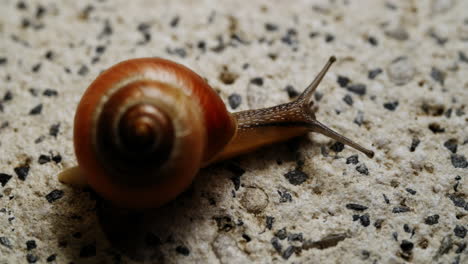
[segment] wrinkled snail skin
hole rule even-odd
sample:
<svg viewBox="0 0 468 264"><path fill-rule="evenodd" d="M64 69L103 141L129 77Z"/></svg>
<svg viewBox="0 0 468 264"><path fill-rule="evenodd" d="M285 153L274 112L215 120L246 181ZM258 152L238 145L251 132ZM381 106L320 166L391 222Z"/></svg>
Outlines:
<svg viewBox="0 0 468 264"><path fill-rule="evenodd" d="M311 107L313 103L312 94L336 58L332 57L314 80L295 101L268 108L229 113L220 97L200 76L182 65L160 58L145 58L128 60L120 63L103 72L87 89L78 106L74 123L74 144L78 167L67 169L59 175L59 180L65 183L76 184L88 184L106 199L124 207L139 208L157 207L173 199L190 185L199 169L215 162L227 159L253 150L265 145L286 140L312 131L320 133L350 146L364 153L369 157L373 157L374 153L334 131L317 121Z"/></svg>

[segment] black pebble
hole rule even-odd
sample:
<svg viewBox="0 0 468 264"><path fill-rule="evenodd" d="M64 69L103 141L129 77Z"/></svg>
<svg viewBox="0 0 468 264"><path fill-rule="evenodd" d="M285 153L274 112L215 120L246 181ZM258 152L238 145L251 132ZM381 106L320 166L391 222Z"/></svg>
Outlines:
<svg viewBox="0 0 468 264"><path fill-rule="evenodd" d="M410 211L410 208L402 206L398 207L394 207L392 211L392 213L404 213Z"/></svg>
<svg viewBox="0 0 468 264"><path fill-rule="evenodd" d="M361 225L364 225L362 226L366 227L370 225L370 219L368 214L365 214L360 217L360 221Z"/></svg>
<svg viewBox="0 0 468 264"><path fill-rule="evenodd" d="M292 233L288 235L288 241L300 241L302 242L304 240L303 235L302 233Z"/></svg>
<svg viewBox="0 0 468 264"><path fill-rule="evenodd" d="M356 211L363 211L368 209L368 207L363 205L352 203L348 203L350 204L346 204L346 208L349 209Z"/></svg>
<svg viewBox="0 0 468 264"><path fill-rule="evenodd" d="M343 101L347 104L351 106L353 105L353 101L352 97L348 94L347 94L343 97Z"/></svg>
<svg viewBox="0 0 468 264"><path fill-rule="evenodd" d="M266 216L266 225L267 229L271 230L273 226L275 219L275 218L270 216Z"/></svg>
<svg viewBox="0 0 468 264"><path fill-rule="evenodd" d="M191 253L190 252L188 248L184 246L177 246L176 248L176 252L182 255L187 256Z"/></svg>
<svg viewBox="0 0 468 264"><path fill-rule="evenodd" d="M344 144L340 142L336 142L329 148L333 151L338 153L342 151L343 151L344 147Z"/></svg>
<svg viewBox="0 0 468 264"><path fill-rule="evenodd" d="M36 263L38 259L39 258L35 255L31 254L27 254L26 258L29 264L30 263Z"/></svg>
<svg viewBox="0 0 468 264"><path fill-rule="evenodd" d="M54 136L52 137L57 137L57 136L59 132L60 127L60 123L56 123L58 124L54 124L50 126L49 131L49 135Z"/></svg>
<svg viewBox="0 0 468 264"><path fill-rule="evenodd" d="M361 164L356 167L356 171L357 171L361 174L366 175L370 174L369 173L368 169L365 164Z"/></svg>
<svg viewBox="0 0 468 264"><path fill-rule="evenodd" d="M235 93L232 94L228 96L228 100L229 104L232 109L236 109L241 103L242 102L242 98L239 94Z"/></svg>
<svg viewBox="0 0 468 264"><path fill-rule="evenodd" d="M270 23L266 23L265 25L265 29L268 31L276 31L278 30L278 26L274 24Z"/></svg>
<svg viewBox="0 0 468 264"><path fill-rule="evenodd" d="M360 219L360 215L356 214L355 213L352 217L353 222L359 220Z"/></svg>
<svg viewBox="0 0 468 264"><path fill-rule="evenodd" d="M415 245L411 242L406 240L402 240L402 244L401 242L400 247L403 251L407 252L412 250L414 246Z"/></svg>
<svg viewBox="0 0 468 264"><path fill-rule="evenodd" d="M88 67L86 65L82 65L78 71L78 74L82 76L86 75L89 71Z"/></svg>
<svg viewBox="0 0 468 264"><path fill-rule="evenodd" d="M62 190L58 190L56 189L50 192L50 193L46 195L46 198L49 203L52 203L57 200L63 197L64 193Z"/></svg>
<svg viewBox="0 0 468 264"><path fill-rule="evenodd" d="M458 52L460 61L467 63L468 63L468 56L464 53L461 51Z"/></svg>
<svg viewBox="0 0 468 264"><path fill-rule="evenodd" d="M435 214L436 215L432 215L425 218L425 221L424 219L425 224L429 225L433 225L438 223L439 221L438 222L439 218L439 215Z"/></svg>
<svg viewBox="0 0 468 264"><path fill-rule="evenodd" d="M83 246L80 251L80 257L83 258L87 258L91 257L96 256L96 248L95 244L90 244Z"/></svg>
<svg viewBox="0 0 468 264"><path fill-rule="evenodd" d="M292 197L290 193L286 191L285 190L281 191L278 190L278 194L280 195L280 198L279 202L282 203L288 202L292 202Z"/></svg>
<svg viewBox="0 0 468 264"><path fill-rule="evenodd" d="M47 262L51 262L56 260L56 256L58 255L55 254L53 254L49 256L46 260Z"/></svg>
<svg viewBox="0 0 468 264"><path fill-rule="evenodd" d="M14 170L20 180L24 181L27 177L30 169L29 165L24 165L22 166L21 166L14 168Z"/></svg>
<svg viewBox="0 0 468 264"><path fill-rule="evenodd" d="M7 91L4 96L3 99L3 101L9 101L13 99L13 93L12 95L11 91Z"/></svg>
<svg viewBox="0 0 468 264"><path fill-rule="evenodd" d="M438 123L433 123L429 124L428 128L435 134L439 133L443 133L445 132L445 128L441 127Z"/></svg>
<svg viewBox="0 0 468 264"><path fill-rule="evenodd" d="M442 85L444 85L445 75L446 74L437 68L436 67L432 67L431 74L430 74L433 79L438 82Z"/></svg>
<svg viewBox="0 0 468 264"><path fill-rule="evenodd" d="M42 165L43 164L47 163L51 161L51 157L43 154L41 154L38 159L38 163Z"/></svg>
<svg viewBox="0 0 468 264"><path fill-rule="evenodd" d="M2 187L4 187L12 177L11 175L3 173L0 173L0 183Z"/></svg>
<svg viewBox="0 0 468 264"><path fill-rule="evenodd" d="M35 64L32 68L33 73L34 72L38 72L39 71L41 67L41 63L37 63L39 64Z"/></svg>
<svg viewBox="0 0 468 264"><path fill-rule="evenodd" d="M406 191L411 194L414 195L418 192L410 188L406 188Z"/></svg>
<svg viewBox="0 0 468 264"><path fill-rule="evenodd" d="M245 242L250 242L251 241L251 237L246 234L242 234L242 237L247 241Z"/></svg>
<svg viewBox="0 0 468 264"><path fill-rule="evenodd" d="M457 151L457 140L453 138L451 139L450 139L445 142L444 141L444 146L453 153L456 153Z"/></svg>
<svg viewBox="0 0 468 264"><path fill-rule="evenodd" d="M358 155L356 153L355 155L349 156L346 160L346 164L357 164L359 161Z"/></svg>
<svg viewBox="0 0 468 264"><path fill-rule="evenodd" d="M295 252L295 248L294 246L290 246L283 252L282 257L282 258L286 260L290 258L289 257Z"/></svg>
<svg viewBox="0 0 468 264"><path fill-rule="evenodd" d="M411 233L411 230L408 224L404 224L404 231L407 233Z"/></svg>
<svg viewBox="0 0 468 264"><path fill-rule="evenodd" d="M285 90L288 94L288 97L291 99L295 98L295 97L299 96L299 92L291 85L287 85L285 88Z"/></svg>
<svg viewBox="0 0 468 264"><path fill-rule="evenodd" d="M468 166L468 161L467 161L465 156L457 154L452 154L451 157L451 161L452 165L456 168L467 168Z"/></svg>
<svg viewBox="0 0 468 264"><path fill-rule="evenodd" d="M42 111L43 106L42 104L38 104L38 105L31 109L29 113L31 115L39 115Z"/></svg>
<svg viewBox="0 0 468 264"><path fill-rule="evenodd" d="M376 46L378 45L378 42L376 38L372 36L369 36L368 39L368 41L371 45Z"/></svg>
<svg viewBox="0 0 468 264"><path fill-rule="evenodd" d="M455 229L454 227L454 232L456 236L461 238L465 238L466 234L467 234L467 230L464 226L458 225L456 225Z"/></svg>
<svg viewBox="0 0 468 264"><path fill-rule="evenodd" d="M368 73L368 78L370 79L374 79L380 74L383 72L381 68L375 68L377 69L370 70Z"/></svg>
<svg viewBox="0 0 468 264"><path fill-rule="evenodd" d="M250 83L260 86L264 85L263 84L263 78L261 77L254 77L256 78L252 78L250 81Z"/></svg>
<svg viewBox="0 0 468 264"><path fill-rule="evenodd" d="M286 228L283 228L274 233L275 237L276 237L281 240L283 240L287 237L287 233Z"/></svg>
<svg viewBox="0 0 468 264"><path fill-rule="evenodd" d="M334 41L335 37L334 36L330 34L326 34L325 39L326 42L328 43Z"/></svg>
<svg viewBox="0 0 468 264"><path fill-rule="evenodd" d="M340 87L344 88L345 87L350 83L350 79L349 78L344 76L338 75L337 80L337 81L340 86Z"/></svg>
<svg viewBox="0 0 468 264"><path fill-rule="evenodd" d="M299 185L306 181L309 177L307 174L302 171L296 169L292 171L290 171L285 174L284 175L289 182L294 185Z"/></svg>
<svg viewBox="0 0 468 264"><path fill-rule="evenodd" d="M449 195L450 200L453 202L456 207L463 207L461 208L466 207L464 206L468 204L468 203L466 203L464 199L462 197L458 196L451 194L453 195Z"/></svg>
<svg viewBox="0 0 468 264"><path fill-rule="evenodd" d="M52 158L52 160L56 163L60 163L62 160L62 158L60 154L56 154L58 155L54 155Z"/></svg>
<svg viewBox="0 0 468 264"><path fill-rule="evenodd" d="M387 110L394 111L396 109L399 104L399 102L397 101L392 101L394 102L388 102L383 104L384 108L389 109Z"/></svg>
<svg viewBox="0 0 468 264"><path fill-rule="evenodd" d="M48 97L57 96L58 94L59 93L55 90L50 89L46 89L45 91L44 89L43 95Z"/></svg>
<svg viewBox="0 0 468 264"><path fill-rule="evenodd" d="M179 16L175 16L170 22L170 26L173 27L177 27L178 23L179 25L180 18Z"/></svg>
<svg viewBox="0 0 468 264"><path fill-rule="evenodd" d="M7 237L0 237L0 244L6 247L11 249L12 247L12 245L10 241Z"/></svg>
<svg viewBox="0 0 468 264"><path fill-rule="evenodd" d="M363 95L366 94L366 85L362 84L353 84L355 85L350 85L347 87L348 91L352 92L359 95Z"/></svg>
<svg viewBox="0 0 468 264"><path fill-rule="evenodd" d="M36 242L34 241L36 240L30 240L26 242L26 244L27 250L31 250L36 248L37 246Z"/></svg>
<svg viewBox="0 0 468 264"><path fill-rule="evenodd" d="M273 237L271 240L271 243L274 249L279 253L281 253L282 249L282 246L280 242L277 237Z"/></svg>
<svg viewBox="0 0 468 264"><path fill-rule="evenodd" d="M412 141L410 148L410 152L414 152L420 143L420 140L417 138L413 138Z"/></svg>
<svg viewBox="0 0 468 264"><path fill-rule="evenodd" d="M54 53L53 52L49 50L49 51L46 52L45 57L46 59L51 60L53 59L54 55Z"/></svg>

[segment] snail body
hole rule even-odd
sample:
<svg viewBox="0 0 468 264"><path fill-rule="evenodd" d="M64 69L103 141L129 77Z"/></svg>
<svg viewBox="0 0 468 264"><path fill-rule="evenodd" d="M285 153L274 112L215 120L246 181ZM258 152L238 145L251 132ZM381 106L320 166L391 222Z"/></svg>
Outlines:
<svg viewBox="0 0 468 264"><path fill-rule="evenodd" d="M104 198L122 206L142 208L157 207L173 199L189 186L199 169L212 163L239 155L266 145L296 137L311 131L318 132L359 150L372 158L373 152L338 134L317 121L311 107L313 103L310 97L335 59L332 56L317 77L295 101L268 108L229 113L220 97L201 77L186 67L171 61L159 58L144 58L128 60L117 64L100 74L85 92L77 108L74 123L74 147L79 167L67 169L59 175L59 180L65 183L88 184Z"/></svg>

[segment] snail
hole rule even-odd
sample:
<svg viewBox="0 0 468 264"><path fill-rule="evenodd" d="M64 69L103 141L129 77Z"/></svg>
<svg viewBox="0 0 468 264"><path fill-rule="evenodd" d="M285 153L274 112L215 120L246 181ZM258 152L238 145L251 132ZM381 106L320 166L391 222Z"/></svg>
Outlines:
<svg viewBox="0 0 468 264"><path fill-rule="evenodd" d="M173 199L190 185L198 170L210 164L248 152L263 146L302 135L310 131L320 133L360 151L372 159L374 152L337 133L318 121L311 107L313 103L311 96L336 58L332 56L314 80L297 99L291 102L267 108L230 113L219 96L199 75L182 65L162 58L140 58L123 61L102 72L86 90L77 108L74 123L74 147L78 166L64 170L59 176L61 183L69 184L88 185L104 198L120 206L132 208L158 207Z"/></svg>

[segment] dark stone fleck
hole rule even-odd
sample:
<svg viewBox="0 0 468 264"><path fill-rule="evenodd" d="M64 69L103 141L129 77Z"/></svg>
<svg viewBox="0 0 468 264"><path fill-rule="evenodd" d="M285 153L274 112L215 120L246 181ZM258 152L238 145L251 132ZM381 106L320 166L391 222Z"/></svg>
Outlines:
<svg viewBox="0 0 468 264"><path fill-rule="evenodd" d="M414 152L420 143L420 140L417 138L413 138L412 141L410 148L410 152Z"/></svg>
<svg viewBox="0 0 468 264"><path fill-rule="evenodd" d="M292 202L292 197L290 193L285 190L280 191L279 189L278 192L279 196L280 194L280 198L279 202L282 203L288 202Z"/></svg>
<svg viewBox="0 0 468 264"><path fill-rule="evenodd" d="M444 143L444 146L453 153L456 153L457 151L457 146L458 148L457 141L457 140L453 138L452 138L448 140Z"/></svg>
<svg viewBox="0 0 468 264"><path fill-rule="evenodd" d="M177 27L179 23L180 19L180 18L179 16L175 16L170 22L170 26L173 27Z"/></svg>
<svg viewBox="0 0 468 264"><path fill-rule="evenodd" d="M370 225L370 219L368 214L365 214L360 217L360 221L361 225L364 225L362 226L366 227Z"/></svg>
<svg viewBox="0 0 468 264"><path fill-rule="evenodd" d="M43 164L47 163L51 161L51 157L43 154L41 154L38 159L38 163L42 165Z"/></svg>
<svg viewBox="0 0 468 264"><path fill-rule="evenodd" d="M228 100L229 104L232 109L236 109L241 103L242 102L242 98L239 94L235 93L232 94L228 96Z"/></svg>
<svg viewBox="0 0 468 264"><path fill-rule="evenodd" d="M343 97L343 101L347 104L351 106L353 105L353 101L352 97L348 94L347 94Z"/></svg>
<svg viewBox="0 0 468 264"><path fill-rule="evenodd" d="M407 233L411 233L411 230L408 224L404 224L404 226L403 227L405 232Z"/></svg>
<svg viewBox="0 0 468 264"><path fill-rule="evenodd" d="M371 79L375 79L378 75L382 73L384 71L380 68L375 68L377 69L370 70L368 73L368 78Z"/></svg>
<svg viewBox="0 0 468 264"><path fill-rule="evenodd" d="M3 65L7 63L8 61L9 60L5 57L0 57L0 65Z"/></svg>
<svg viewBox="0 0 468 264"><path fill-rule="evenodd" d="M426 217L424 221L425 223L425 224L429 225L433 225L438 224L439 220L439 215L435 214L436 215L433 215Z"/></svg>
<svg viewBox="0 0 468 264"><path fill-rule="evenodd" d="M281 38L281 41L286 44L289 45L297 44L298 40L297 39L297 33L295 29L288 29L287 33Z"/></svg>
<svg viewBox="0 0 468 264"><path fill-rule="evenodd" d="M60 123L55 124L51 125L51 127L49 129L49 135L54 136L52 137L57 137L57 136L59 132L60 127Z"/></svg>
<svg viewBox="0 0 468 264"><path fill-rule="evenodd" d="M428 128L435 134L439 133L443 133L445 132L445 128L441 127L440 124L436 123L432 123L430 124L429 124Z"/></svg>
<svg viewBox="0 0 468 264"><path fill-rule="evenodd" d="M394 111L396 109L399 104L399 102L397 101L392 101L394 102L388 102L383 104L384 108L389 109L387 110Z"/></svg>
<svg viewBox="0 0 468 264"><path fill-rule="evenodd" d="M270 216L266 216L266 225L267 229L271 230L273 226L275 219L275 218Z"/></svg>
<svg viewBox="0 0 468 264"><path fill-rule="evenodd" d="M451 161L452 165L456 168L467 168L468 166L468 161L467 161L465 156L457 154L452 154L451 157Z"/></svg>
<svg viewBox="0 0 468 264"><path fill-rule="evenodd" d="M271 240L271 243L273 247L277 252L281 254L282 248L282 246L280 242L277 237L273 237Z"/></svg>
<svg viewBox="0 0 468 264"><path fill-rule="evenodd" d="M298 96L299 96L299 92L291 85L287 85L285 88L285 90L287 93L289 98L292 99Z"/></svg>
<svg viewBox="0 0 468 264"><path fill-rule="evenodd" d="M12 177L11 175L3 173L0 173L0 183L2 187L4 187Z"/></svg>
<svg viewBox="0 0 468 264"><path fill-rule="evenodd" d="M457 250L455 252L456 254L460 254L461 253L466 249L467 245L466 243L463 243L459 245Z"/></svg>
<svg viewBox="0 0 468 264"><path fill-rule="evenodd" d="M287 233L286 228L283 228L274 233L275 237L276 237L281 240L283 240L287 237Z"/></svg>
<svg viewBox="0 0 468 264"><path fill-rule="evenodd" d="M145 244L148 246L153 247L157 246L161 244L161 239L157 236L154 234L150 232L148 232L145 236Z"/></svg>
<svg viewBox="0 0 468 264"><path fill-rule="evenodd" d="M7 237L0 237L0 244L10 249L12 248L12 245L10 241Z"/></svg>
<svg viewBox="0 0 468 264"><path fill-rule="evenodd" d="M325 39L326 42L328 43L334 41L335 37L331 34L326 34Z"/></svg>
<svg viewBox="0 0 468 264"><path fill-rule="evenodd" d="M278 26L274 24L270 23L266 23L265 25L265 29L268 31L276 31L278 30Z"/></svg>
<svg viewBox="0 0 468 264"><path fill-rule="evenodd" d="M309 177L307 174L302 171L295 169L291 171L290 171L285 174L284 175L289 182L294 185L299 185L306 181Z"/></svg>
<svg viewBox="0 0 468 264"><path fill-rule="evenodd" d="M107 20L105 20L103 30L101 32L98 36L99 39L104 37L112 35L113 31L112 26L111 26L109 21Z"/></svg>
<svg viewBox="0 0 468 264"><path fill-rule="evenodd" d="M402 240L401 245L400 243L400 247L403 251L407 252L412 250L414 246L415 245L411 242L406 240Z"/></svg>
<svg viewBox="0 0 468 264"><path fill-rule="evenodd" d="M468 63L468 56L464 53L461 51L460 50L458 54L459 56L459 60L463 62Z"/></svg>
<svg viewBox="0 0 468 264"><path fill-rule="evenodd" d="M317 90L314 94L314 98L317 102L321 100L323 97L323 93L322 93L318 91Z"/></svg>
<svg viewBox="0 0 468 264"><path fill-rule="evenodd" d="M354 93L359 95L363 95L366 94L366 85L362 84L352 84L354 85L349 85L347 88L347 90Z"/></svg>
<svg viewBox="0 0 468 264"><path fill-rule="evenodd" d="M35 263L37 262L39 258L36 255L32 254L27 254L26 258L28 263Z"/></svg>
<svg viewBox="0 0 468 264"><path fill-rule="evenodd" d="M190 254L190 250L187 247L183 246L177 246L175 250L176 250L177 253L182 255L187 256Z"/></svg>
<svg viewBox="0 0 468 264"><path fill-rule="evenodd" d="M392 238L393 237L395 241L398 241L398 233L397 232L393 232L392 234Z"/></svg>
<svg viewBox="0 0 468 264"><path fill-rule="evenodd" d="M409 193L413 195L414 195L418 192L410 188L406 188L405 190Z"/></svg>
<svg viewBox="0 0 468 264"><path fill-rule="evenodd" d="M98 45L100 46L97 46L95 50L97 52L95 53L99 53L102 54L106 49L106 47L102 45Z"/></svg>
<svg viewBox="0 0 468 264"><path fill-rule="evenodd" d="M456 207L461 207L461 208L465 207L466 203L467 204L463 198L459 196L455 195L451 194L453 195L450 195L449 197L452 201Z"/></svg>
<svg viewBox="0 0 468 264"><path fill-rule="evenodd" d="M402 213L409 212L410 210L410 208L403 206L399 206L401 207L394 207L392 211L394 213Z"/></svg>
<svg viewBox="0 0 468 264"><path fill-rule="evenodd" d="M218 228L219 231L223 231L228 232L232 230L235 226L235 224L230 216L216 216L214 218L217 224Z"/></svg>
<svg viewBox="0 0 468 264"><path fill-rule="evenodd" d="M290 256L295 252L295 248L294 246L290 246L283 252L282 257L282 258L286 260L290 258Z"/></svg>
<svg viewBox="0 0 468 264"><path fill-rule="evenodd" d="M360 215L356 214L352 215L352 218L353 222L359 220L360 219Z"/></svg>
<svg viewBox="0 0 468 264"><path fill-rule="evenodd" d="M52 203L61 198L64 196L64 191L55 189L45 196L48 202L51 203Z"/></svg>
<svg viewBox="0 0 468 264"><path fill-rule="evenodd" d="M448 118L450 118L453 110L451 108L447 109L447 110L444 115Z"/></svg>
<svg viewBox="0 0 468 264"><path fill-rule="evenodd" d="M55 90L50 89L46 89L45 91L44 89L43 95L48 97L57 96L58 94L59 93Z"/></svg>
<svg viewBox="0 0 468 264"><path fill-rule="evenodd" d="M445 75L446 74L437 68L436 67L432 67L431 72L431 74L430 74L433 79L438 82L442 85L444 85Z"/></svg>
<svg viewBox="0 0 468 264"><path fill-rule="evenodd" d="M381 228L384 221L384 219L377 219L374 224L374 226L376 229L380 229Z"/></svg>
<svg viewBox="0 0 468 264"><path fill-rule="evenodd" d="M455 236L462 238L466 238L465 237L467 233L467 229L464 226L458 225L456 225L456 227L454 229Z"/></svg>
<svg viewBox="0 0 468 264"><path fill-rule="evenodd" d="M31 109L29 113L31 115L37 115L41 114L43 106L42 104L38 104L38 105Z"/></svg>
<svg viewBox="0 0 468 264"><path fill-rule="evenodd" d="M344 147L344 144L340 142L336 142L329 148L333 151L338 153L342 151L343 151Z"/></svg>
<svg viewBox="0 0 468 264"><path fill-rule="evenodd" d="M376 46L378 45L378 42L376 38L372 36L369 36L368 39L368 41L371 45Z"/></svg>
<svg viewBox="0 0 468 264"><path fill-rule="evenodd" d="M390 202L390 201L386 195L384 194L383 193L383 197L386 204L389 204Z"/></svg>
<svg viewBox="0 0 468 264"><path fill-rule="evenodd" d="M354 155L349 156L346 160L346 164L357 164L359 161L358 155L356 154Z"/></svg>
<svg viewBox="0 0 468 264"><path fill-rule="evenodd" d="M55 261L56 259L57 254L53 254L51 255L48 257L47 257L46 261L49 262Z"/></svg>
<svg viewBox="0 0 468 264"><path fill-rule="evenodd" d="M58 155L54 155L52 158L52 160L56 163L60 163L62 160L62 158L60 154L56 154Z"/></svg>
<svg viewBox="0 0 468 264"><path fill-rule="evenodd" d="M242 236L246 241L247 243L251 241L251 237L246 234L242 234Z"/></svg>
<svg viewBox="0 0 468 264"><path fill-rule="evenodd" d="M36 73L37 72L39 71L41 67L41 63L40 63L33 65L32 70L32 71Z"/></svg>
<svg viewBox="0 0 468 264"><path fill-rule="evenodd" d="M90 244L83 246L80 251L80 258L87 258L96 256L96 248L95 244Z"/></svg>
<svg viewBox="0 0 468 264"><path fill-rule="evenodd" d="M318 36L319 34L319 32L310 32L309 34L309 38L314 38Z"/></svg>
<svg viewBox="0 0 468 264"><path fill-rule="evenodd" d="M338 75L337 80L337 81L341 88L348 87L346 86L350 83L350 79L349 78L344 76Z"/></svg>
<svg viewBox="0 0 468 264"><path fill-rule="evenodd" d="M27 250L31 250L37 248L37 244L36 244L35 240L28 240L26 243Z"/></svg>
<svg viewBox="0 0 468 264"><path fill-rule="evenodd" d="M30 88L29 91L30 92L32 96L37 97L38 93L38 89L32 88Z"/></svg>
<svg viewBox="0 0 468 264"><path fill-rule="evenodd" d="M234 185L234 188L236 191L239 190L240 186L240 176L236 175L234 176L232 176L231 179Z"/></svg>
<svg viewBox="0 0 468 264"><path fill-rule="evenodd" d="M369 175L369 173L368 169L365 164L361 164L356 167L356 171L357 171L361 174L365 175Z"/></svg>
<svg viewBox="0 0 468 264"><path fill-rule="evenodd" d="M250 83L260 86L264 85L263 84L263 78L261 77L254 77L256 78L252 78L250 81Z"/></svg>
<svg viewBox="0 0 468 264"><path fill-rule="evenodd" d="M304 240L303 238L303 234L301 233L291 233L293 234L289 234L288 237L288 241L298 241L302 242Z"/></svg>
<svg viewBox="0 0 468 264"><path fill-rule="evenodd" d="M448 253L453 246L453 241L451 235L447 235L449 236L444 237L441 242L439 249L438 249L436 254L435 259L443 255Z"/></svg>
<svg viewBox="0 0 468 264"><path fill-rule="evenodd" d="M29 165L21 165L23 166L19 166L15 168L14 169L14 170L20 180L24 181L27 177L30 169Z"/></svg>
<svg viewBox="0 0 468 264"><path fill-rule="evenodd" d="M346 204L346 208L351 210L358 211L363 211L368 209L368 207L363 205L352 203L348 203L350 204Z"/></svg>
<svg viewBox="0 0 468 264"><path fill-rule="evenodd" d="M303 243L302 248L306 250L314 248L320 249L324 249L336 246L340 241L342 241L347 238L347 234L330 234L318 241L308 240Z"/></svg>
<svg viewBox="0 0 468 264"><path fill-rule="evenodd" d="M43 17L45 15L46 11L45 7L41 5L38 5L36 9L36 18L39 19Z"/></svg>
<svg viewBox="0 0 468 264"><path fill-rule="evenodd" d="M45 57L46 59L51 60L53 59L54 55L54 53L53 52L49 50L49 51L46 52Z"/></svg>
<svg viewBox="0 0 468 264"><path fill-rule="evenodd" d="M8 91L4 94L3 101L11 101L13 98L13 93L12 95L11 91Z"/></svg>
<svg viewBox="0 0 468 264"><path fill-rule="evenodd" d="M82 76L86 75L89 71L88 67L86 65L82 65L78 71L78 74Z"/></svg>

